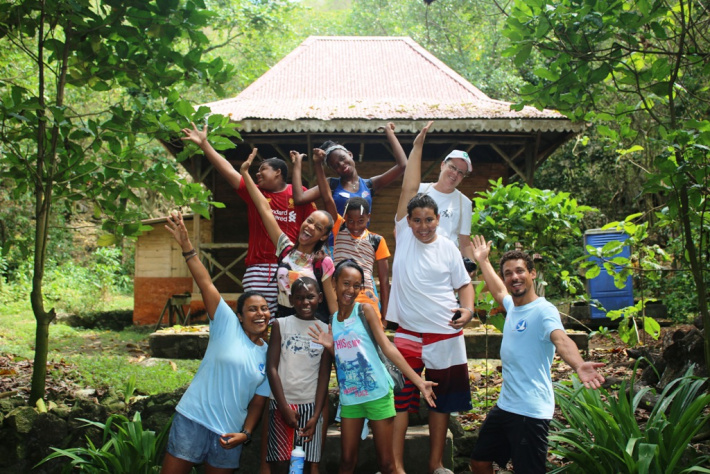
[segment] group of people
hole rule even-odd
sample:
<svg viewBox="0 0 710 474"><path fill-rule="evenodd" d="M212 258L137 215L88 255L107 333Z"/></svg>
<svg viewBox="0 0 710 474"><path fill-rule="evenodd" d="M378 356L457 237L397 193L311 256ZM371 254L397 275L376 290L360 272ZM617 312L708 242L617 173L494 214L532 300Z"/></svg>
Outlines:
<svg viewBox="0 0 710 474"><path fill-rule="evenodd" d="M583 362L573 341L566 336L556 308L534 293L532 259L522 252L503 255L499 276L489 262L490 243L480 236L470 239L471 201L455 188L473 169L468 153L456 150L443 159L437 183L421 183L422 150L431 121L417 135L408 159L395 135L393 123L384 128L395 157L395 165L385 173L365 180L358 175L352 153L331 141L312 151L318 185L308 190L301 183L301 164L305 155L292 151L292 184L288 184L286 162L273 157L260 163L255 183L248 171L258 152L254 149L238 171L207 141L207 129L185 128L183 140L194 143L248 205L249 244L243 286L235 315L220 296L192 246L181 215L170 215L166 227L180 246L201 293L210 321L210 340L206 354L192 382L176 409L162 473L187 473L196 464L204 463L206 473L227 473L238 467L242 448L248 445L262 412L266 414L261 472L288 472L288 460L295 444L303 447L308 472L318 472L328 416L326 400L331 368L334 361L340 393L341 445L340 473L355 473L361 432L369 420L381 473L404 473L404 444L410 412L417 412L422 396L429 406L430 454L428 472L435 474L451 473L442 464L450 414L472 409L463 327L474 318L474 292L464 259L477 260L490 292L508 311L501 351L504 383L498 404L485 421L470 464L473 472L493 473L493 461L503 466L511 458L518 472L545 472L547 432L554 405L550 369L555 350L574 368L585 385L596 389L603 381L594 364ZM373 194L404 174L395 217L396 248L390 289L388 259L390 255L385 238L368 230ZM394 393L394 384L378 354L378 348L405 376L404 388ZM384 333L386 320L398 324L393 345ZM321 197L326 210L318 210L312 201ZM325 166L329 166L339 178L326 178ZM372 276L377 267L379 290Z"/></svg>

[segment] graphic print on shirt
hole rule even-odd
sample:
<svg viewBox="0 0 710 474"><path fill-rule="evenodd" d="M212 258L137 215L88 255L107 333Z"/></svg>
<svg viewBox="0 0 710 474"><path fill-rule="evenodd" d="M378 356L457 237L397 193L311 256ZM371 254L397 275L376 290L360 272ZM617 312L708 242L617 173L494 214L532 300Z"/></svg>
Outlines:
<svg viewBox="0 0 710 474"><path fill-rule="evenodd" d="M518 322L515 327L515 331L522 333L523 332L527 329L527 324L526 320L522 320Z"/></svg>
<svg viewBox="0 0 710 474"><path fill-rule="evenodd" d="M341 389L341 393L356 397L366 397L376 386L372 364L367 359L358 349L362 341L354 331L346 330L334 341L336 353L336 371Z"/></svg>
<svg viewBox="0 0 710 474"><path fill-rule="evenodd" d="M311 338L304 334L295 334L286 340L283 349L293 354L306 354L311 358L320 358L323 350L323 345L312 343Z"/></svg>
<svg viewBox="0 0 710 474"><path fill-rule="evenodd" d="M258 366L259 373L262 375L266 375L266 372L265 367L266 367L264 363L260 363Z"/></svg>

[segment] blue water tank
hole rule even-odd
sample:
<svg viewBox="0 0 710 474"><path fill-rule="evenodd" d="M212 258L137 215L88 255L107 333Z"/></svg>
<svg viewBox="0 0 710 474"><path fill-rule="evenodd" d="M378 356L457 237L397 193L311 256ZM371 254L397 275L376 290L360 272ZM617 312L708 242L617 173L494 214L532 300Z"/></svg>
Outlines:
<svg viewBox="0 0 710 474"><path fill-rule="evenodd" d="M587 281L587 291L592 300L598 300L607 311L619 309L634 305L632 277L627 278L624 288L617 288L614 282L614 278L606 272L600 259L596 257L590 257L602 268L600 275ZM600 248L610 241L625 241L630 237L624 232L592 229L585 232L584 241L585 248L589 245ZM605 312L593 306L591 310L591 319L607 318ZM625 245L617 256L630 257L630 251L629 246Z"/></svg>

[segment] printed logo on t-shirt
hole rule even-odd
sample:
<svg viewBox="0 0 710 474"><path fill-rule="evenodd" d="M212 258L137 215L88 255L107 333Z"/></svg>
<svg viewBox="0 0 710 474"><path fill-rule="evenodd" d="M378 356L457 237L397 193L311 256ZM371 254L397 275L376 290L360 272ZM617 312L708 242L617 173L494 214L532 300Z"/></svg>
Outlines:
<svg viewBox="0 0 710 474"><path fill-rule="evenodd" d="M524 332L527 328L527 323L525 320L521 320L516 324L515 329L518 332Z"/></svg>
<svg viewBox="0 0 710 474"><path fill-rule="evenodd" d="M451 209L443 209L445 210L441 210L440 215L441 218L448 218L453 216L453 210Z"/></svg>
<svg viewBox="0 0 710 474"><path fill-rule="evenodd" d="M259 372L261 375L265 375L265 365L264 363L260 363L258 367Z"/></svg>
<svg viewBox="0 0 710 474"><path fill-rule="evenodd" d="M366 198L371 195L370 194L368 191L363 191L362 196L364 198Z"/></svg>
<svg viewBox="0 0 710 474"><path fill-rule="evenodd" d="M296 212L294 211L290 211L288 215L288 221L292 223L295 223L297 218Z"/></svg>
<svg viewBox="0 0 710 474"><path fill-rule="evenodd" d="M293 198L289 198L288 203L288 209L294 209L295 207L294 201Z"/></svg>

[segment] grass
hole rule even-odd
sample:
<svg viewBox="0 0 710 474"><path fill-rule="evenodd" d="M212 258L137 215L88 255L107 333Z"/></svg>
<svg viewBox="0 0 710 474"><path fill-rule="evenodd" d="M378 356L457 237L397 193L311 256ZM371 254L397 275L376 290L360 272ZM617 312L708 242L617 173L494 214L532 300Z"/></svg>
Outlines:
<svg viewBox="0 0 710 474"><path fill-rule="evenodd" d="M135 377L135 393L147 395L171 391L183 386L191 381L199 365L200 360L160 360L148 365L147 342L152 328L129 327L120 332L103 330L74 328L60 322L51 324L48 362L64 362L50 370L50 377L56 380L66 377L79 386L122 391L131 378ZM34 359L35 320L28 301L20 301L0 306L0 353L30 360ZM133 300L132 295L113 295L106 300L103 308L107 311L132 309ZM62 367L68 364L71 368L67 374Z"/></svg>

